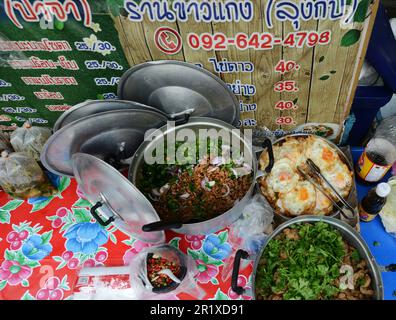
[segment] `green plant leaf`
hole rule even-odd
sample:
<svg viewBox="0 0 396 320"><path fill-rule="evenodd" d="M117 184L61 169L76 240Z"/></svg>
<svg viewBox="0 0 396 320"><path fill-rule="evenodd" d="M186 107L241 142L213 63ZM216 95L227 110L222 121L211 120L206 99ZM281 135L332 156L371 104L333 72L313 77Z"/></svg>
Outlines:
<svg viewBox="0 0 396 320"><path fill-rule="evenodd" d="M64 191L70 184L70 178L66 177L61 177L61 178L58 190L59 190L60 193Z"/></svg>
<svg viewBox="0 0 396 320"><path fill-rule="evenodd" d="M332 74L336 74L336 70L331 70L330 73Z"/></svg>
<svg viewBox="0 0 396 320"><path fill-rule="evenodd" d="M26 259L24 255L18 251L14 255L14 259L12 259L22 265L26 265L25 261Z"/></svg>
<svg viewBox="0 0 396 320"><path fill-rule="evenodd" d="M219 289L218 289L214 297L208 300L230 300L228 296Z"/></svg>
<svg viewBox="0 0 396 320"><path fill-rule="evenodd" d="M110 11L113 16L119 16L120 12L120 8L118 4L114 3L110 3L108 4L109 8Z"/></svg>
<svg viewBox="0 0 396 320"><path fill-rule="evenodd" d="M324 75L318 79L323 81L326 80L327 80L331 77L328 75Z"/></svg>
<svg viewBox="0 0 396 320"><path fill-rule="evenodd" d="M73 204L72 208L73 207L91 207L91 203L87 200L80 198Z"/></svg>
<svg viewBox="0 0 396 320"><path fill-rule="evenodd" d="M21 300L35 300L35 298L28 292L30 291L26 291L24 295L22 296Z"/></svg>
<svg viewBox="0 0 396 320"><path fill-rule="evenodd" d="M42 243L42 244L46 244L49 243L49 242L52 237L53 230L52 232L52 230L47 232L46 232L41 235Z"/></svg>
<svg viewBox="0 0 396 320"><path fill-rule="evenodd" d="M226 242L228 237L228 231L223 231L221 232L217 235L219 238L221 242L222 243Z"/></svg>
<svg viewBox="0 0 396 320"><path fill-rule="evenodd" d="M60 232L62 232L68 229L73 225L75 224L74 222L70 222L65 224L61 227Z"/></svg>
<svg viewBox="0 0 396 320"><path fill-rule="evenodd" d="M1 210L10 211L14 210L20 206L23 202L23 200L13 200L7 203L7 204L0 208Z"/></svg>
<svg viewBox="0 0 396 320"><path fill-rule="evenodd" d="M27 287L29 287L29 281L25 280L24 280L21 282L22 286Z"/></svg>
<svg viewBox="0 0 396 320"><path fill-rule="evenodd" d="M205 262L206 264L217 265L215 266L220 266L224 264L221 260L216 260L209 257L208 257Z"/></svg>
<svg viewBox="0 0 396 320"><path fill-rule="evenodd" d="M81 208L72 208L72 209L76 223L89 222L91 219L91 215L87 209Z"/></svg>
<svg viewBox="0 0 396 320"><path fill-rule="evenodd" d="M4 280L0 281L0 291L4 289L7 284L7 280Z"/></svg>
<svg viewBox="0 0 396 320"><path fill-rule="evenodd" d="M361 31L356 29L352 29L347 32L344 35L341 40L341 46L343 47L347 47L351 46L359 41L360 37Z"/></svg>
<svg viewBox="0 0 396 320"><path fill-rule="evenodd" d="M67 261L64 261L62 262L57 266L56 270L62 269L63 268L67 265Z"/></svg>
<svg viewBox="0 0 396 320"><path fill-rule="evenodd" d="M7 260L11 260L11 261L15 259L15 253L6 249L5 252L5 259Z"/></svg>
<svg viewBox="0 0 396 320"><path fill-rule="evenodd" d="M212 284L217 285L219 284L218 280L215 278L213 278L210 280Z"/></svg>
<svg viewBox="0 0 396 320"><path fill-rule="evenodd" d="M109 237L112 243L113 242L115 244L117 244L117 239L114 235L113 233L109 233Z"/></svg>
<svg viewBox="0 0 396 320"><path fill-rule="evenodd" d="M68 278L68 277L66 274L62 279L60 284L59 287L65 290L70 290L70 288L67 282Z"/></svg>
<svg viewBox="0 0 396 320"><path fill-rule="evenodd" d="M0 209L0 223L6 223L6 224L10 223L10 215L9 211L7 211Z"/></svg>
<svg viewBox="0 0 396 320"><path fill-rule="evenodd" d="M24 260L26 261L22 264L28 266L31 268L39 267L41 264L37 261L32 260L28 259L30 260Z"/></svg>
<svg viewBox="0 0 396 320"><path fill-rule="evenodd" d="M369 6L370 0L361 0L359 3L354 15L353 20L355 22L364 22L366 18L367 12Z"/></svg>
<svg viewBox="0 0 396 320"><path fill-rule="evenodd" d="M181 239L180 237L176 237L172 239L169 243L169 244L175 248L177 248L178 250L179 246L179 243Z"/></svg>
<svg viewBox="0 0 396 320"><path fill-rule="evenodd" d="M54 24L55 28L58 30L63 30L64 28L64 22L61 21L57 19L55 19Z"/></svg>
<svg viewBox="0 0 396 320"><path fill-rule="evenodd" d="M48 199L41 202L37 203L34 204L31 211L29 212L31 213L36 212L46 207L54 198L53 196L49 197L48 198Z"/></svg>
<svg viewBox="0 0 396 320"><path fill-rule="evenodd" d="M57 261L55 262L59 262L63 261L63 258L60 256L53 256L53 260Z"/></svg>
<svg viewBox="0 0 396 320"><path fill-rule="evenodd" d="M325 56L321 56L319 59L319 63L323 62L325 58Z"/></svg>
<svg viewBox="0 0 396 320"><path fill-rule="evenodd" d="M199 253L197 253L197 252L190 249L187 250L189 255L195 260L201 259L200 258Z"/></svg>

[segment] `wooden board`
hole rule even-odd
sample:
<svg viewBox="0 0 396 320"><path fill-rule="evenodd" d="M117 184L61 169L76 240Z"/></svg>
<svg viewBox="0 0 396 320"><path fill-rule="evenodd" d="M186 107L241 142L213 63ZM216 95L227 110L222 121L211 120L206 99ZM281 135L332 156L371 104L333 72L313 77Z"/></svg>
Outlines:
<svg viewBox="0 0 396 320"><path fill-rule="evenodd" d="M185 61L198 64L216 74L229 85L238 84L255 86L255 95L237 94L241 104L241 120L246 120L244 126L267 127L271 129L291 130L305 123L333 123L341 125L349 113L359 74L378 5L378 0L373 1L370 5L368 17L345 25L340 18L335 20L314 18L306 21L301 19L299 29L289 21L278 21L274 10L270 12L274 26L268 28L266 16L269 0L254 0L252 21L224 22L218 21L198 22L191 18L186 21L150 21L145 15L142 22L131 21L126 17L114 17L115 25L128 62L132 65L151 60L168 59ZM275 45L269 50L241 49L234 45L229 45L227 50L203 49L194 50L187 42L188 35L192 32L199 35L221 33L228 38L235 38L238 33L245 33L248 37L254 33L270 33L274 39L284 39L288 34L301 31L315 32L319 35L327 30L331 32L330 44L318 44L310 47L306 43L301 47L289 47L285 45ZM179 34L183 44L180 52L169 54L161 51L155 43L155 31L161 27L169 27ZM252 73L238 71L230 73L219 73L214 70L214 64L210 60L237 62L249 61L255 66ZM295 81L298 91L274 92L274 85L280 81ZM295 62L299 68L283 74L275 71L275 66L282 60ZM290 101L296 104L293 108L284 110L275 109L275 105L280 101ZM360 34L360 39L351 40L345 45L346 34L352 29ZM370 0L352 0L351 5L356 1L357 12ZM273 4L282 0L276 0Z"/></svg>

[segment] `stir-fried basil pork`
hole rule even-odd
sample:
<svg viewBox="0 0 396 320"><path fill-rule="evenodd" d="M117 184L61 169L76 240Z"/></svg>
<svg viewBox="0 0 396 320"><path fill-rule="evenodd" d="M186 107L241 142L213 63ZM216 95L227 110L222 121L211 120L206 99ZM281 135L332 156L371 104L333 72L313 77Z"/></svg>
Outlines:
<svg viewBox="0 0 396 320"><path fill-rule="evenodd" d="M138 180L138 186L150 200L163 221L175 221L190 222L202 221L213 218L231 209L237 201L243 198L251 186L252 178L252 167L244 161L243 154L235 159L229 146L219 142L217 146L209 138L206 144L207 148L202 152L202 143L197 142L194 150L196 151L195 158L188 153L192 150L184 149L183 163L167 164L155 164L149 165L145 163L141 171L141 176ZM176 155L180 146L179 143L176 147Z"/></svg>

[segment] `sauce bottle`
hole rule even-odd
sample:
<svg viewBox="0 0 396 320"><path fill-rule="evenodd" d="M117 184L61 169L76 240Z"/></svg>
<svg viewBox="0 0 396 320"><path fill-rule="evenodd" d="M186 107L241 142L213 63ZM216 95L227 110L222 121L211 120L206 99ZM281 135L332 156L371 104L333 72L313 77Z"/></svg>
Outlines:
<svg viewBox="0 0 396 320"><path fill-rule="evenodd" d="M391 188L389 184L385 183L379 183L376 187L371 189L368 193L362 200L359 205L359 212L360 220L366 222L373 220L376 216L382 209L386 202L386 198L389 194L391 192Z"/></svg>
<svg viewBox="0 0 396 320"><path fill-rule="evenodd" d="M370 183L376 182L382 179L396 160L396 117L391 117L382 121L378 127L373 138L368 143L358 162L356 171L359 178L363 180L363 182Z"/></svg>

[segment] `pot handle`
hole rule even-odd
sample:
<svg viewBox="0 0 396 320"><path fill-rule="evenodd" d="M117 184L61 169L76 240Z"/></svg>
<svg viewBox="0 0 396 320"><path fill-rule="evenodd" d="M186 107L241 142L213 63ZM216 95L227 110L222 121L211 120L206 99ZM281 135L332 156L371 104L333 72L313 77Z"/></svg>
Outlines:
<svg viewBox="0 0 396 320"><path fill-rule="evenodd" d="M96 211L96 209L97 209L103 205L101 202L97 202L90 210L90 211L92 215L100 225L105 226L109 225L110 223L114 221L114 217L111 217L106 221L103 220Z"/></svg>
<svg viewBox="0 0 396 320"><path fill-rule="evenodd" d="M270 139L266 138L263 143L262 146L265 150L266 148L268 153L269 159L269 163L265 170L266 173L270 173L274 165L274 156L273 152L272 143Z"/></svg>
<svg viewBox="0 0 396 320"><path fill-rule="evenodd" d="M231 280L231 287L234 292L239 295L243 294L245 290L245 289L237 284L239 273L240 263L241 259L247 259L249 256L248 252L245 251L241 249L237 250L237 251L235 255L232 273Z"/></svg>
<svg viewBox="0 0 396 320"><path fill-rule="evenodd" d="M142 226L142 231L147 232L162 231L172 229L178 229L182 227L183 225L183 223L179 222L170 222L158 221L156 222L150 223Z"/></svg>

